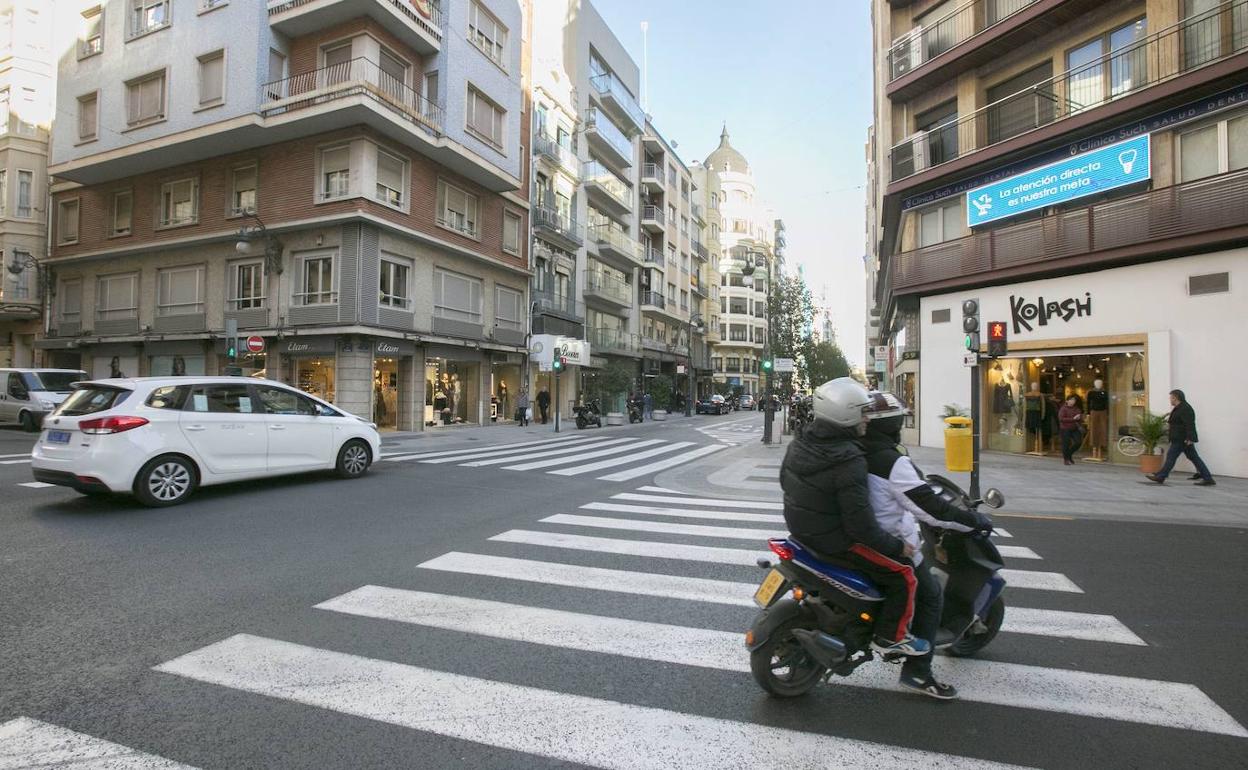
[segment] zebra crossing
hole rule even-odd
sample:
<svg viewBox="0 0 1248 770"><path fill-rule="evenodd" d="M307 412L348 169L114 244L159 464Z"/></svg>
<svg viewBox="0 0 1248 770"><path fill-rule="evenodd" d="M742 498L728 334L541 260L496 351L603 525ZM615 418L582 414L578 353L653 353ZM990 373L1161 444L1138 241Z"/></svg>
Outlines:
<svg viewBox="0 0 1248 770"><path fill-rule="evenodd" d="M458 635L481 644L509 645L502 653L542 659L542 648L675 667L693 677L749 677L749 661L741 636L756 611L752 602L766 537L783 533L781 504L696 496L652 485L581 504L572 512L539 516L525 528L505 530L463 550L444 553L412 565L413 582L458 586L450 591L366 584L317 602L311 609L355 622L384 622L409 631L413 642L387 660L224 628L221 639L153 667L162 675L558 761L605 768L870 766L1013 767L964 756L766 724L768 707L781 708L757 694L759 719L718 717L530 684L519 661L512 680L500 681L423 664L418 635L427 629ZM1002 660L999 652L982 659L938 658L938 672L957 684L963 701L1013 709L1012 720L1040 713L1236 738L1248 738L1245 728L1194 684L1097 672L1087 662L1048 666ZM1055 639L1147 654L1150 643L1113 615L1096 613L1095 600L1067 575L1042 570L1044 555L1021 543L1023 533L996 532L1000 550L1018 566L1004 573L1010 588L1001 639ZM85 758L87 766L172 768L186 765L24 717L0 725L0 768L55 765L58 757ZM903 700L918 697L897 691L897 669L876 661L831 685ZM684 626L682 612L656 613L648 620L612 615L610 597L636 597L670 609L673 600L698 607L703 622ZM615 667L602 666L601 692L618 693Z"/></svg>
<svg viewBox="0 0 1248 770"><path fill-rule="evenodd" d="M718 422L710 425L698 427L696 430L706 436L722 443L734 446L750 443L755 443L761 440L763 433L763 426L760 419L750 419L746 421L738 421L723 423Z"/></svg>
<svg viewBox="0 0 1248 770"><path fill-rule="evenodd" d="M383 455L381 463L413 463L435 465L454 465L473 468L486 467L525 472L539 471L552 475L569 477L603 473L593 477L601 481L623 482L670 469L707 456L726 448L724 444L699 445L691 441L675 441L638 437L618 437L612 433L576 433L565 437L484 447Z"/></svg>

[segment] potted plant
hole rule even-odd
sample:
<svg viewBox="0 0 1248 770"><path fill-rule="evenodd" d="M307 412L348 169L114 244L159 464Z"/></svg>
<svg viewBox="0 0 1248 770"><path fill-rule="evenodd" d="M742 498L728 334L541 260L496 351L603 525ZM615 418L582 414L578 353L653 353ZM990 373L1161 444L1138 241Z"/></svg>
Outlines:
<svg viewBox="0 0 1248 770"><path fill-rule="evenodd" d="M600 408L605 413L606 425L611 426L623 425L625 421L625 416L620 406L633 382L633 373L629 367L621 364L611 364L604 371L600 379L600 391L594 395L600 399Z"/></svg>
<svg viewBox="0 0 1248 770"><path fill-rule="evenodd" d="M657 421L665 421L671 404L674 385L672 379L665 375L659 375L651 379L651 392L653 403L653 419Z"/></svg>
<svg viewBox="0 0 1248 770"><path fill-rule="evenodd" d="M1140 470L1146 474L1155 473L1161 469L1164 459L1162 455L1157 452L1158 445L1167 437L1169 430L1168 422L1165 416L1153 413L1147 409L1139 417L1137 421L1138 438L1144 444L1144 452L1140 457Z"/></svg>

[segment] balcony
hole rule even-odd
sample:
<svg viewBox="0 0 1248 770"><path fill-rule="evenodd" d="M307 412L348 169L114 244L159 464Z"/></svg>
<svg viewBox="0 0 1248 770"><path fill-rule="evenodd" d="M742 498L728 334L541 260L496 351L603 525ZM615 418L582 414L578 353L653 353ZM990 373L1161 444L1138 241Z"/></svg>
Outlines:
<svg viewBox="0 0 1248 770"><path fill-rule="evenodd" d="M537 205L532 208L532 220L535 232L538 236L552 241L557 245L569 251L576 251L584 242L584 235L583 230L574 219L549 206Z"/></svg>
<svg viewBox="0 0 1248 770"><path fill-rule="evenodd" d="M656 205L645 205L642 209L642 214L640 223L642 228L652 233L661 234L664 232L666 226L664 213L661 207Z"/></svg>
<svg viewBox="0 0 1248 770"><path fill-rule="evenodd" d="M692 240L691 245L692 251L696 258L703 262L707 261L708 257L708 250L702 242L698 240Z"/></svg>
<svg viewBox="0 0 1248 770"><path fill-rule="evenodd" d="M702 204L696 203L691 203L691 213L694 220L700 225L705 225L706 221Z"/></svg>
<svg viewBox="0 0 1248 770"><path fill-rule="evenodd" d="M615 306L628 308L632 306L632 292L630 284L598 270L585 270L584 275L584 288L583 293L586 301L593 299L599 300Z"/></svg>
<svg viewBox="0 0 1248 770"><path fill-rule="evenodd" d="M640 302L642 311L649 310L656 310L663 311L666 307L666 299L662 293L651 291L646 291L641 293L641 300Z"/></svg>
<svg viewBox="0 0 1248 770"><path fill-rule="evenodd" d="M636 357L639 352L637 336L622 330L609 328L596 328L587 330L586 338L590 342L591 350L627 355Z"/></svg>
<svg viewBox="0 0 1248 770"><path fill-rule="evenodd" d="M599 100L610 113L635 133L644 132L646 116L634 97L614 73L606 72L590 78L591 92L597 95Z"/></svg>
<svg viewBox="0 0 1248 770"><path fill-rule="evenodd" d="M658 269L662 269L665 264L665 258L661 250L653 248L646 248L644 251L643 262Z"/></svg>
<svg viewBox="0 0 1248 770"><path fill-rule="evenodd" d="M631 167L633 163L633 143L612 121L609 117L593 106L586 110L585 123L585 135L592 149L609 162L621 167Z"/></svg>
<svg viewBox="0 0 1248 770"><path fill-rule="evenodd" d="M362 16L368 16L421 54L434 54L440 50L442 41L442 13L439 3L429 0L303 0L269 0L267 7L270 27L291 38L302 37Z"/></svg>
<svg viewBox="0 0 1248 770"><path fill-rule="evenodd" d="M624 270L631 270L641 262L641 249L640 244L629 236L624 230L617 225L606 223L600 223L589 228L589 240L597 247L598 255Z"/></svg>
<svg viewBox="0 0 1248 770"><path fill-rule="evenodd" d="M534 135L533 144L535 152L541 157L546 158L556 167L563 170L573 177L579 178L581 165L579 159L571 149L563 146L550 137L540 133Z"/></svg>
<svg viewBox="0 0 1248 770"><path fill-rule="evenodd" d="M595 161L584 164L583 182L587 193L595 202L601 210L619 216L631 213L633 209L633 188L606 167Z"/></svg>
<svg viewBox="0 0 1248 770"><path fill-rule="evenodd" d="M651 192L662 194L664 187L663 170L659 164L647 162L642 165L640 180L641 185Z"/></svg>
<svg viewBox="0 0 1248 770"><path fill-rule="evenodd" d="M885 280L884 294L917 294L988 281L1013 280L1059 270L1092 270L1115 264L1178 253L1185 254L1248 241L1248 169L1060 212L1035 220L978 232L969 236L895 255Z"/></svg>
<svg viewBox="0 0 1248 770"><path fill-rule="evenodd" d="M691 291L696 295L705 299L708 295L705 289L700 274L695 273L690 276L690 283Z"/></svg>
<svg viewBox="0 0 1248 770"><path fill-rule="evenodd" d="M531 296L535 313L553 314L577 321L582 321L585 316L583 304L568 295L563 295L546 292L532 291Z"/></svg>
<svg viewBox="0 0 1248 770"><path fill-rule="evenodd" d="M890 157L893 185L902 180L1005 143L1014 138L1052 124L1071 121L1063 130L1074 130L1140 106L1127 97L1227 59L1248 48L1248 0L1232 0L1106 55L925 132L918 132L892 148ZM952 164L945 172L952 173L976 161ZM1235 34L1227 34L1225 27L1234 19ZM1182 93L1183 83L1176 83L1174 89ZM1002 152L1017 148L1012 145L1002 147Z"/></svg>

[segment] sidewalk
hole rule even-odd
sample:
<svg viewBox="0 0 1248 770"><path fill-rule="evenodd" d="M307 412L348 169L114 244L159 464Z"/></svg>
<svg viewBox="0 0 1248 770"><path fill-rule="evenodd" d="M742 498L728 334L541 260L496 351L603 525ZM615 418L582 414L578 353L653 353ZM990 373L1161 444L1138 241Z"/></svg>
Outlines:
<svg viewBox="0 0 1248 770"><path fill-rule="evenodd" d="M1060 457L1040 458L985 451L981 456L981 488L997 487L1004 493L1007 502L1001 513L1047 517L1067 516L1142 522L1179 523L1248 528L1248 479L1217 477L1218 487L1195 487L1187 479L1190 472L1175 472L1164 487L1148 481L1135 468L1080 462L1071 468L1063 465ZM659 486L696 495L777 501L781 494L777 472L790 438L779 448L755 444L741 446L661 474L655 481ZM967 489L970 473L952 473L945 471L943 450L919 447L910 451L914 461L923 471L945 475Z"/></svg>
<svg viewBox="0 0 1248 770"><path fill-rule="evenodd" d="M554 433L554 420L552 415L548 423L533 422L522 428L516 422L494 423L486 425L457 425L429 428L424 431L382 432L383 452L392 453L398 450L418 449L430 443L449 444L457 441L468 442L486 442L498 444L575 434L593 434L598 428L577 429L574 419L566 414L561 418L559 434ZM614 433L656 425L683 425L694 418L687 418L682 414L670 414L665 421L648 421L618 426L605 426L605 417L603 429Z"/></svg>

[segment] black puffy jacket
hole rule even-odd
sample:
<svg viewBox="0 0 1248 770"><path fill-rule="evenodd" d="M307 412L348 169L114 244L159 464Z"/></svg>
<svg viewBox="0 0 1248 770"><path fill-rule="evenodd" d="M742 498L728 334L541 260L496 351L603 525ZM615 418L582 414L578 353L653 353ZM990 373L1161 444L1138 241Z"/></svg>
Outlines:
<svg viewBox="0 0 1248 770"><path fill-rule="evenodd" d="M869 503L866 458L855 431L834 427L816 419L789 446L779 473L784 495L784 516L790 533L803 543L819 551L831 553L846 552L854 543L861 543L889 557L903 557L904 541L881 530Z"/></svg>

